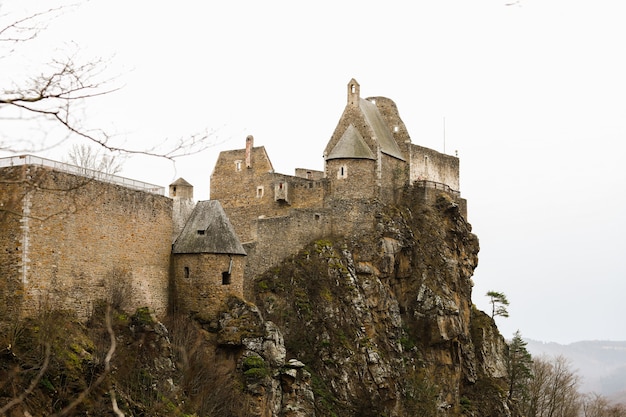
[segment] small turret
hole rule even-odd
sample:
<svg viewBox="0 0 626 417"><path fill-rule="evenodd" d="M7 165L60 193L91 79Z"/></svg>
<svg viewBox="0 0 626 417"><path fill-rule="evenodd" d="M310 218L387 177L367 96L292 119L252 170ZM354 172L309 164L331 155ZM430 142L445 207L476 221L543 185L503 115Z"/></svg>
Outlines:
<svg viewBox="0 0 626 417"><path fill-rule="evenodd" d="M350 106L357 107L359 106L360 94L360 86L358 82L353 78L352 78L348 84L348 105Z"/></svg>
<svg viewBox="0 0 626 417"><path fill-rule="evenodd" d="M174 241L182 230L187 220L191 214L195 206L195 203L193 199L193 186L181 177L169 185L169 197L173 199L172 213L173 227L172 241Z"/></svg>
<svg viewBox="0 0 626 417"><path fill-rule="evenodd" d="M169 185L169 198L186 198L193 199L193 186L188 182L182 178L180 178Z"/></svg>

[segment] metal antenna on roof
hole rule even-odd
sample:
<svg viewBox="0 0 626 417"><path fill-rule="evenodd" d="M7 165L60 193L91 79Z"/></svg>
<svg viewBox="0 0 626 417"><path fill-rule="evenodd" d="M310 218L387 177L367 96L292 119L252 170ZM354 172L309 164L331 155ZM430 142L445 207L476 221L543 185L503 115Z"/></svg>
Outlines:
<svg viewBox="0 0 626 417"><path fill-rule="evenodd" d="M446 119L444 115L443 120L443 152L445 155L446 151Z"/></svg>

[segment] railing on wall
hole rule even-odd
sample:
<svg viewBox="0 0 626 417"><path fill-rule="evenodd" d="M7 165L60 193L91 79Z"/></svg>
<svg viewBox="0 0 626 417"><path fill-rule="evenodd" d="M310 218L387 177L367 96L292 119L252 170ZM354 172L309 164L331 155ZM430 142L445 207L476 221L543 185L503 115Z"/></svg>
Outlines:
<svg viewBox="0 0 626 417"><path fill-rule="evenodd" d="M451 187L446 184L438 182L427 180L416 180L413 184L418 187L434 189L443 191L451 194L457 197L460 197L460 192L451 188Z"/></svg>
<svg viewBox="0 0 626 417"><path fill-rule="evenodd" d="M165 195L165 187L110 174L48 159L30 155L20 155L18 156L0 158L0 168L5 167L15 166L32 165L50 168L57 171L76 175L94 179L100 181L123 186L129 188L160 195Z"/></svg>

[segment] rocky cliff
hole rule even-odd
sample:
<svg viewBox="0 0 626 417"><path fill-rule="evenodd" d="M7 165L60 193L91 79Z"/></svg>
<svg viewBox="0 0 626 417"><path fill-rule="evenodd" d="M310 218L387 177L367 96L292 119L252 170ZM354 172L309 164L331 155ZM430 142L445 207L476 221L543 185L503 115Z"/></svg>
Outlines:
<svg viewBox="0 0 626 417"><path fill-rule="evenodd" d="M477 265L478 241L453 200L445 194L440 195L434 204L425 204L408 194L402 203L395 206L373 205L374 232L356 239L333 237L317 241L256 279L256 303L264 319L273 323L282 332L287 358L304 363L316 415L321 416L432 416L510 416L501 384L505 375L506 345L490 317L472 307L471 296L473 271ZM308 412L294 415L314 415Z"/></svg>
<svg viewBox="0 0 626 417"><path fill-rule="evenodd" d="M512 416L506 404L505 364L506 346L492 319L471 305L472 274L477 264L478 241L454 200L444 193L428 205L409 191L398 205L371 204L371 224L351 236L331 236L317 240L255 279L253 300L246 301L233 297L226 300L217 316L180 317L173 314L161 325L143 309L130 316L118 310L110 314L113 324L109 329L102 323L103 312L94 312L88 327L70 319L18 324L2 333L0 366L0 407L19 415L50 415L70 406L81 395L86 396L72 412L112 416L113 404L128 415L167 415L284 417L367 416ZM114 334L117 346L109 367L104 364L111 347L110 336Z"/></svg>

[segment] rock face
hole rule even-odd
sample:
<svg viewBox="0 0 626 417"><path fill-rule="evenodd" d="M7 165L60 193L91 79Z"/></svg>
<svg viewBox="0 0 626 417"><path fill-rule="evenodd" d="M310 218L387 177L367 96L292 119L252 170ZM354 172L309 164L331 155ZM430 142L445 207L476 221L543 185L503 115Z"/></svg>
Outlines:
<svg viewBox="0 0 626 417"><path fill-rule="evenodd" d="M243 392L239 399L245 401L245 416L271 417L275 416L302 417L315 415L314 396L310 385L311 376L303 363L295 359L286 360L286 351L282 333L274 323L263 319L257 307L238 298L232 296L227 302L227 309L221 313L216 329L217 333L217 349L228 350L234 355L229 355L234 360L237 371L243 374Z"/></svg>
<svg viewBox="0 0 626 417"><path fill-rule="evenodd" d="M365 238L353 239L346 237L319 240L256 279L256 305L266 321L265 336L244 344L250 352L271 361L270 369L280 368L282 408L254 415L431 416L510 416L501 385L505 374L504 359L507 347L490 317L472 308L471 295L472 284L471 277L477 264L478 241L452 199L443 193L434 204L424 204L408 195L398 206L382 206L372 217L375 232ZM286 365L280 358L297 358ZM279 346L283 336L285 351Z"/></svg>

